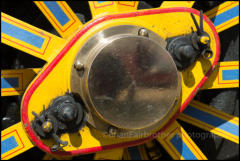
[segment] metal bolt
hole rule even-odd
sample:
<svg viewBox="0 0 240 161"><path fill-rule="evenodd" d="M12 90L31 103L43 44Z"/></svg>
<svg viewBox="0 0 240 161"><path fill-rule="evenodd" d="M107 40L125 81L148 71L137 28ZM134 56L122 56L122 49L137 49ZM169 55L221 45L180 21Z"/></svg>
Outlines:
<svg viewBox="0 0 240 161"><path fill-rule="evenodd" d="M148 37L148 31L146 29L142 28L140 30L139 28L138 35L141 36Z"/></svg>
<svg viewBox="0 0 240 161"><path fill-rule="evenodd" d="M207 45L210 40L209 37L205 36L201 36L200 39L200 41L201 43L206 45L206 43Z"/></svg>
<svg viewBox="0 0 240 161"><path fill-rule="evenodd" d="M84 70L84 66L81 62L77 60L75 64L74 63L74 68L79 71L83 71Z"/></svg>
<svg viewBox="0 0 240 161"><path fill-rule="evenodd" d="M115 127L111 126L108 128L108 133L111 135L116 135L117 133L117 129Z"/></svg>
<svg viewBox="0 0 240 161"><path fill-rule="evenodd" d="M42 130L47 133L51 132L51 131L53 128L53 126L51 122L49 121L45 121L42 125Z"/></svg>

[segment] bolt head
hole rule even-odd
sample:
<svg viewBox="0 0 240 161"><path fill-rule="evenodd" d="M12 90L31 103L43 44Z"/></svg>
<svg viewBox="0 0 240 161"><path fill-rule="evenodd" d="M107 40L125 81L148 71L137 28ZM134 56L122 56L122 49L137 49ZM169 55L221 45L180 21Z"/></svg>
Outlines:
<svg viewBox="0 0 240 161"><path fill-rule="evenodd" d="M84 66L80 61L76 61L75 65L74 63L74 68L79 71L83 71L84 70Z"/></svg>
<svg viewBox="0 0 240 161"><path fill-rule="evenodd" d="M42 130L47 133L51 132L51 131L53 128L53 126L51 122L49 121L45 121L42 125Z"/></svg>
<svg viewBox="0 0 240 161"><path fill-rule="evenodd" d="M148 31L145 29L143 28L139 30L138 35L141 36L148 37Z"/></svg>
<svg viewBox="0 0 240 161"><path fill-rule="evenodd" d="M75 119L77 115L77 111L76 108L75 108L72 106L65 106L62 110L62 115L64 119L64 121L70 122L71 121Z"/></svg>
<svg viewBox="0 0 240 161"><path fill-rule="evenodd" d="M115 127L111 126L108 128L108 133L111 135L116 135L117 133L117 129Z"/></svg>

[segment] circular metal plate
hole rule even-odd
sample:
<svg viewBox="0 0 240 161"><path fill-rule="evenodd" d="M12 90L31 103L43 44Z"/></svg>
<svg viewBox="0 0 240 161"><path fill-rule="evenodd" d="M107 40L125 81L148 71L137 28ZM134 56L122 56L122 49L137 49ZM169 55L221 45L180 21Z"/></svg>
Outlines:
<svg viewBox="0 0 240 161"><path fill-rule="evenodd" d="M96 111L101 117L103 119L109 123L117 127L127 129L141 129L150 126L163 118L166 114L174 101L175 101L178 82L177 70L169 54L156 42L145 37L135 36L126 36L124 37L118 38L112 41L102 48L94 59L89 70L88 83L87 82L90 97Z"/></svg>
<svg viewBox="0 0 240 161"><path fill-rule="evenodd" d="M85 104L87 109L88 123L105 134L109 132L109 127L112 126L118 127L116 137L137 137L149 134L161 128L169 117L178 110L176 104L180 95L181 87L181 75L177 70L176 66L172 58L165 48L167 43L157 34L152 31L145 28L147 36L139 36L139 32L142 28L141 26L125 25L120 25L104 29L92 36L82 47L76 56L72 66L71 79L71 92L80 96ZM79 71L74 65L81 64L84 69Z"/></svg>

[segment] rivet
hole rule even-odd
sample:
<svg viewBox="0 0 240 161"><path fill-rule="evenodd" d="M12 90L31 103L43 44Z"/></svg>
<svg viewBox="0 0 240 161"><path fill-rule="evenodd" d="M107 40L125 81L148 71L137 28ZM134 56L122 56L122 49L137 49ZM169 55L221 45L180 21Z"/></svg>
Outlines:
<svg viewBox="0 0 240 161"><path fill-rule="evenodd" d="M84 66L78 59L74 65L74 68L79 71L83 71L84 70Z"/></svg>
<svg viewBox="0 0 240 161"><path fill-rule="evenodd" d="M148 37L148 31L146 29L142 28L140 30L139 28L138 35L141 36Z"/></svg>

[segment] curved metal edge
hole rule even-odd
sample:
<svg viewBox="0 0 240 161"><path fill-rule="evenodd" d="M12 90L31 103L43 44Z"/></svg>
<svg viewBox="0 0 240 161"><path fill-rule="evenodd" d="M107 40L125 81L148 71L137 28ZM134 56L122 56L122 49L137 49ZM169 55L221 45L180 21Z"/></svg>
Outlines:
<svg viewBox="0 0 240 161"><path fill-rule="evenodd" d="M103 16L93 21L87 25L75 35L50 64L46 68L30 87L28 89L24 96L22 104L21 115L22 121L26 131L34 144L44 151L52 154L65 156L70 155L75 155L83 153L93 153L101 150L105 150L109 149L127 147L132 146L143 143L147 141L155 138L169 126L172 122L176 120L177 116L185 109L187 105L193 98L196 94L200 88L205 82L216 66L220 56L220 42L219 37L215 28L211 21L204 14L203 18L208 25L209 25L213 32L216 43L216 57L212 65L212 67L205 75L197 86L186 100L182 105L180 109L170 120L167 124L165 124L163 128L156 133L146 138L138 140L115 144L84 149L69 151L52 152L48 146L44 145L42 141L36 136L32 128L28 119L28 107L29 101L32 95L37 88L53 69L64 56L67 52L75 43L79 38L91 28L96 25L102 22L110 20L115 19L130 17L134 17L146 15L155 14L174 12L187 12L192 13L198 15L201 13L195 9L182 7L178 7L176 8L154 9L151 10L134 12L120 14Z"/></svg>

